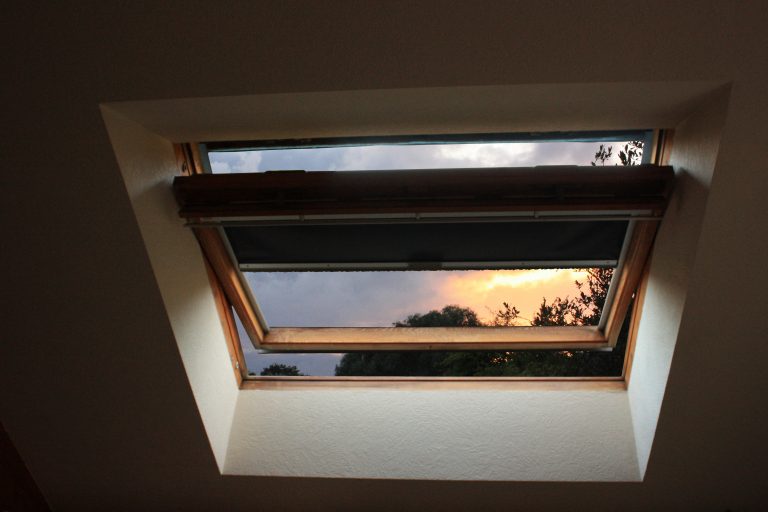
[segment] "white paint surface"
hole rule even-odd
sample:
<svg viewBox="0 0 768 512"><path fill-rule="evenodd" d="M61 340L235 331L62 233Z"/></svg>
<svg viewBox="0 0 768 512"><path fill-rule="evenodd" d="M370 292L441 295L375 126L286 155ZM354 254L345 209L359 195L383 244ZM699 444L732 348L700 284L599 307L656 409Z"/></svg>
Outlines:
<svg viewBox="0 0 768 512"><path fill-rule="evenodd" d="M241 392L225 468L225 474L349 478L552 481L632 481L638 478L626 392L620 391L485 391L329 390L316 391L254 390Z"/></svg>
<svg viewBox="0 0 768 512"><path fill-rule="evenodd" d="M223 467L237 396L236 383L220 320L199 247L192 233L183 227L171 189L172 178L178 174L172 144L104 106L103 113L133 207L177 343L182 360L219 467Z"/></svg>
<svg viewBox="0 0 768 512"><path fill-rule="evenodd" d="M716 161L728 98L727 91L722 91L676 128L673 141L671 163L676 171L675 191L655 242L645 301L637 337L629 394L641 474L645 473L649 458L686 299L690 274L696 252L708 194Z"/></svg>

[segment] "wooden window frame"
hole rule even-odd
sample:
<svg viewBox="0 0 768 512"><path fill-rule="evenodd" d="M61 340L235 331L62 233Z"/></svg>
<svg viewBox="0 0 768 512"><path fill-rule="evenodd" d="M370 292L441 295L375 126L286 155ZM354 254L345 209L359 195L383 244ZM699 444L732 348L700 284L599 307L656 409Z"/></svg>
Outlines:
<svg viewBox="0 0 768 512"><path fill-rule="evenodd" d="M556 200L505 200L504 204L447 204L432 200L418 205L419 211L439 212L449 210L465 211L534 210L538 212L565 210L642 210L650 213L634 221L630 239L625 243L624 258L612 302L606 314L607 318L601 327L581 326L547 327L483 327L407 328L403 327L331 328L267 328L231 253L226 240L216 222L206 223L211 219L300 214L365 214L381 212L382 206L390 213L414 210L412 202L369 205L351 202L336 202L337 207L329 208L321 202L297 206L283 200L277 209L275 203L247 204L242 201L242 193L253 193L254 185L244 180L236 184L237 191L223 203L211 202L205 191L220 178L204 172L198 144L180 144L175 147L182 176L198 176L193 180L177 179L173 185L181 208L179 214L191 226L205 256L219 311L228 337L230 353L240 385L247 375L233 314L234 310L255 347L268 350L305 352L367 350L520 350L531 349L596 350L613 348L636 292L644 289L641 284L655 234L670 195L672 184L672 168L655 166L637 166L632 169L651 181L656 180L657 193L649 195L633 195L619 180L608 185L622 191L616 199L562 201L562 188ZM296 181L321 175L313 173L300 175L287 174L274 176L284 189L296 188ZM547 168L554 182L573 176L573 167ZM634 300L631 333L635 333L641 301ZM578 177L597 187L606 186L605 181L595 180L594 174ZM665 163L660 153L654 160ZM629 374L630 366L625 363L625 374Z"/></svg>

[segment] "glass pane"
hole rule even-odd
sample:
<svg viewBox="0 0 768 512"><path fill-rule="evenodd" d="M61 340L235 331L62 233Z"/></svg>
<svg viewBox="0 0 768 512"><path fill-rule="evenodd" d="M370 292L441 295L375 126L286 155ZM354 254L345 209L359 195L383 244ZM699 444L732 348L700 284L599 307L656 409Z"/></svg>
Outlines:
<svg viewBox="0 0 768 512"><path fill-rule="evenodd" d="M368 305L368 309L379 309L379 320L369 320L368 325L443 326L479 325L592 325L597 324L613 273L612 269L552 269L513 271L265 273L247 274L249 280L258 279L263 290L271 288L282 291L272 297L283 296L287 302L282 303L284 313L276 303L271 311L266 303L262 308L273 320L286 314L286 325L323 325L324 314L336 308L341 309L341 316L335 316L337 323L350 318L349 305L354 304L358 311L366 311L365 301L379 298L378 306ZM238 320L242 346L250 376L371 376L438 377L571 376L621 376L629 321L628 315L616 348L611 352L540 350L516 351L392 351L335 353L272 353L255 349L248 340ZM402 284L402 279L409 280L418 284L432 281L434 297ZM450 305L429 309L429 303L440 304L453 297L451 293L465 296L464 306ZM369 288L367 279L383 279L388 273L392 277L384 280L391 285L383 291L379 283L379 293ZM321 276L319 281L303 281L309 276ZM496 306L479 311L486 302ZM406 304L397 304L396 293ZM330 285L340 277L344 283ZM274 281L261 278L278 276ZM381 292L384 298L374 297Z"/></svg>
<svg viewBox="0 0 768 512"><path fill-rule="evenodd" d="M466 324L474 326L509 325L597 325L602 304L600 298L606 296L613 269L529 269L521 270L390 271L338 272L246 272L245 276L270 327L387 327L405 322L414 315L423 315L431 311L442 311L447 307L460 308L467 318Z"/></svg>
<svg viewBox="0 0 768 512"><path fill-rule="evenodd" d="M514 377L518 376L541 377L570 376L621 377L626 345L626 335L622 335L616 348L612 352L535 350L521 351L386 351L335 353L269 353L252 349L245 356L250 377L294 376L355 377Z"/></svg>
<svg viewBox="0 0 768 512"><path fill-rule="evenodd" d="M208 153L212 173L259 172L273 170L330 171L465 168L523 167L547 165L622 165L621 152L627 164L639 164L642 158L642 141L588 142L527 142L375 145L313 148L267 149L240 151L212 151Z"/></svg>

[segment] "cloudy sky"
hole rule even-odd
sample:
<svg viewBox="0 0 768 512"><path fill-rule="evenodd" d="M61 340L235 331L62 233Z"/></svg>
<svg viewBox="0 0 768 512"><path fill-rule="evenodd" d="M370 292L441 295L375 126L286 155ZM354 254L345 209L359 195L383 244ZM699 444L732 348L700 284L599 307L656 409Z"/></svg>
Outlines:
<svg viewBox="0 0 768 512"><path fill-rule="evenodd" d="M532 270L345 272L282 272L272 273L248 272L246 277L270 327L357 327L392 326L393 322L405 319L409 314L422 313L451 304L472 308L483 320L490 320L493 316L490 311L499 309L505 301L517 307L524 319L532 319L543 297L573 296L577 289L574 282L585 280L586 273L573 269L540 269Z"/></svg>
<svg viewBox="0 0 768 512"><path fill-rule="evenodd" d="M405 272L277 272L247 273L246 277L269 326L389 326L413 313L423 313L451 304L470 307L485 321L506 301L521 310L521 317L530 319L543 297L572 296L578 291L573 281L583 279L583 274L576 270L541 270ZM539 142L533 143L456 144L442 145L396 145L209 153L213 173L256 172L271 170L341 171L350 170L533 166L542 165L590 165L599 146L597 142ZM298 366L303 373L313 375L332 375L341 354L260 354L246 341L243 346L249 370L257 374L265 367L276 362ZM611 143L616 148L622 143Z"/></svg>
<svg viewBox="0 0 768 512"><path fill-rule="evenodd" d="M389 145L349 147L227 152L209 153L213 173L252 172L272 170L299 170L314 171L415 169L436 168L494 167L553 165L589 165L600 144L593 142L539 142L525 143Z"/></svg>

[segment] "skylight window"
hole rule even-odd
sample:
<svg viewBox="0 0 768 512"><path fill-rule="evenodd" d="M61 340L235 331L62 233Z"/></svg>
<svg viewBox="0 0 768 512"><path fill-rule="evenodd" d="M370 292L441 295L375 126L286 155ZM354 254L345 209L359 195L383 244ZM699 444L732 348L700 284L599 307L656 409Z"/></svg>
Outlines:
<svg viewBox="0 0 768 512"><path fill-rule="evenodd" d="M178 178L174 185L181 215L194 230L241 324L241 334L251 342L243 352L249 360L338 360L343 376L359 370L360 361L378 369L378 356L349 355L388 351L411 362L423 351L440 352L456 362L483 354L505 368L492 375L502 375L534 356L514 356L520 349L582 359L584 353L615 348L670 190L672 174L669 168L638 164L649 159L649 133L602 134L390 137L331 140L267 141L244 143L211 143L192 147L192 176ZM424 369L410 368L407 375L424 375ZM452 324L457 313L472 320ZM427 375L453 376L432 368ZM574 366L567 374L582 372Z"/></svg>

